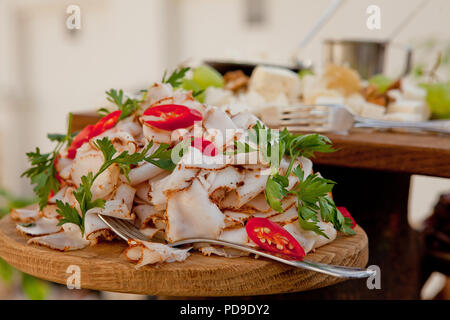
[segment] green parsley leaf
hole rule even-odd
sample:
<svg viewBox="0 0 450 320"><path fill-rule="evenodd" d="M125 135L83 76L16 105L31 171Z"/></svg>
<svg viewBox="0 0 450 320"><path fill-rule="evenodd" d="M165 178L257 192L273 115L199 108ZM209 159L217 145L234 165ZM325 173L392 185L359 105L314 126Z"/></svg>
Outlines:
<svg viewBox="0 0 450 320"><path fill-rule="evenodd" d="M144 159L144 160L157 166L165 170L170 171L174 170L174 169L176 165L172 160L172 150L169 150L169 145L164 143L163 143L149 156Z"/></svg>
<svg viewBox="0 0 450 320"><path fill-rule="evenodd" d="M183 79L186 75L186 74L190 69L189 67L186 67L182 68L178 68L174 70L170 76L166 79L167 73L165 70L162 80L162 83L166 83L170 84L174 88L179 88L183 83Z"/></svg>
<svg viewBox="0 0 450 320"><path fill-rule="evenodd" d="M331 222L336 230L342 231L348 234L354 234L354 232L351 228L352 223L351 219L345 219L339 211L338 211L334 202L329 195L336 183L334 181L322 178L317 174L312 174L304 179L304 172L300 166L297 166L293 171L297 177L299 182L290 192L298 196L298 211L300 223L305 225L306 228L326 237L322 230L315 224L318 222L317 215L320 212L321 219L327 222Z"/></svg>
<svg viewBox="0 0 450 320"><path fill-rule="evenodd" d="M41 154L40 149L37 147L35 152L30 152L26 154L30 163L32 164L32 167L24 172L21 176L25 176L30 178L31 182L34 186L33 190L39 199L39 205L41 209L47 205L48 198L52 190L59 190L59 182L56 177L56 171L54 164L57 154L56 152Z"/></svg>
<svg viewBox="0 0 450 320"><path fill-rule="evenodd" d="M328 137L322 135L316 134L309 134L305 135L287 135L283 137L287 144L287 151L291 157L295 157L302 156L309 158L314 157L314 152L328 153L336 151L331 147L331 142Z"/></svg>
<svg viewBox="0 0 450 320"><path fill-rule="evenodd" d="M97 114L102 117L103 117L109 114L110 113L110 109L109 111L108 109L103 107L104 108L100 108L97 110Z"/></svg>
<svg viewBox="0 0 450 320"><path fill-rule="evenodd" d="M106 92L107 96L108 96L107 100L115 104L118 108L118 109L122 111L119 121L126 118L135 112L140 108L140 103L144 100L133 99L125 96L123 91L121 88L118 92L116 89L111 89ZM104 114L109 114L109 110L105 108L101 108L96 112Z"/></svg>
<svg viewBox="0 0 450 320"><path fill-rule="evenodd" d="M76 209L72 207L67 203L65 203L59 200L56 200L57 210L57 211L63 218L59 221L58 225L62 225L66 223L73 223L81 227L82 232L84 232L84 226L82 222L82 217L81 217Z"/></svg>
<svg viewBox="0 0 450 320"><path fill-rule="evenodd" d="M281 201L288 193L287 188L289 184L288 178L278 174L269 177L266 183L265 193L265 197L267 202L270 206L270 207L279 212L283 212Z"/></svg>
<svg viewBox="0 0 450 320"><path fill-rule="evenodd" d="M59 190L59 182L56 177L56 173L55 163L56 159L59 155L60 151L64 146L69 146L72 142L71 128L72 120L72 114L69 113L68 129L66 134L64 137L59 135L49 135L50 140L58 142L55 148L52 152L42 154L39 148L36 148L35 152L29 152L26 154L29 162L31 163L31 168L25 171L21 176L25 176L29 178L34 186L33 190L38 197L40 209L46 206L48 198L52 191L56 191Z"/></svg>

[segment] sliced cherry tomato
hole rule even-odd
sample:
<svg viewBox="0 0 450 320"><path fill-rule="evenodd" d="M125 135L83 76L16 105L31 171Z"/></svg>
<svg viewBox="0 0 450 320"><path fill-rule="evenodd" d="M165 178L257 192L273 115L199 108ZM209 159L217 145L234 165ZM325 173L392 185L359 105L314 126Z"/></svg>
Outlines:
<svg viewBox="0 0 450 320"><path fill-rule="evenodd" d="M121 115L122 112L123 111L120 110L112 112L101 119L95 124L91 135L93 137L97 136L110 129L114 127L117 123Z"/></svg>
<svg viewBox="0 0 450 320"><path fill-rule="evenodd" d="M169 104L167 105L161 105L149 108L144 112L144 116L150 116L155 118L155 120L145 120L145 124L146 123L156 128L164 130L171 131L182 128L187 128L192 126L197 121L202 120L202 116L200 112L182 105Z"/></svg>
<svg viewBox="0 0 450 320"><path fill-rule="evenodd" d="M347 207L337 207L337 208L341 213L344 217L350 218L352 221L352 225L351 227L352 229L355 228L356 224L356 222L349 212L346 208Z"/></svg>
<svg viewBox="0 0 450 320"><path fill-rule="evenodd" d="M201 151L202 151L203 155L210 156L216 156L217 152L217 150L214 144L210 141L209 140L196 137L197 138L193 138L191 145Z"/></svg>
<svg viewBox="0 0 450 320"><path fill-rule="evenodd" d="M251 240L264 249L271 252L288 256L297 260L301 260L305 255L304 250L295 238L286 230L279 225L265 218L251 218L246 225L246 231Z"/></svg>
<svg viewBox="0 0 450 320"><path fill-rule="evenodd" d="M93 129L94 129L94 125L88 125L75 136L72 142L72 143L67 150L67 157L71 159L74 159L76 155L77 151L77 149L83 145L84 143L89 141L91 137Z"/></svg>

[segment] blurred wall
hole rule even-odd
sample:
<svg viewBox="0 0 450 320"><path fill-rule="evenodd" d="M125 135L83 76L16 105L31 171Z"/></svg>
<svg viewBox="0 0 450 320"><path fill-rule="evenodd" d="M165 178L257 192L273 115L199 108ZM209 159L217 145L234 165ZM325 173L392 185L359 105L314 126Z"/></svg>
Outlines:
<svg viewBox="0 0 450 320"><path fill-rule="evenodd" d="M2 152L3 179L10 189L17 192L29 190L27 181L21 181L17 178L26 166L24 152L39 146L45 151L52 146L46 138L47 132L64 132L66 125L66 116L69 111L89 110L96 109L105 102L104 91L110 88L124 88L132 91L144 88L151 80L160 78L167 64L166 55L167 36L165 26L165 0L151 1L112 1L108 0L86 1L62 1L58 0L24 1L0 0L0 20L2 24L0 31L0 96L2 115L2 144L9 152ZM81 29L73 31L67 29L65 25L67 7L69 3L77 3L81 8Z"/></svg>
<svg viewBox="0 0 450 320"><path fill-rule="evenodd" d="M327 7L333 0L254 0L180 0L181 21L180 36L183 50L180 54L180 58L189 57L198 58L202 57L237 58L249 60L257 58L274 62L285 63L290 60L297 47ZM388 39L397 27L424 0L345 0L337 11L311 41L301 54L303 58L312 60L316 67L320 67L322 56L322 39L357 38ZM407 44L415 44L431 37L450 40L450 24L448 18L450 14L450 0L429 0L427 5L416 16L392 41L400 47ZM366 10L369 5L378 5L381 9L381 30L369 30L366 26L367 15ZM394 48L388 51L389 58L387 68L389 73L396 75L402 70L403 66L401 62L404 56L402 51ZM265 14L261 22L249 22L250 3L260 3L264 8Z"/></svg>
<svg viewBox="0 0 450 320"><path fill-rule="evenodd" d="M47 132L63 132L66 125L66 116L69 111L90 110L98 108L105 100L104 91L113 87L136 91L159 79L166 68L170 68L182 61L206 58L232 58L288 63L297 46L331 0L96 0L0 0L0 148L0 185L5 185L14 192L25 193L32 191L27 180L17 178L27 165L24 154L39 145L46 152L51 146L46 137ZM386 38L421 0L347 0L301 54L303 58L311 59L317 68L321 66L321 41L326 38ZM450 12L450 0L429 0L429 5L393 40L400 44L414 44L431 37L450 40L449 18ZM366 9L371 3L381 6L382 21L381 30L369 31L366 26ZM66 9L70 3L81 6L81 30L71 31L65 27ZM389 53L388 72L396 75L402 68L402 51L393 49ZM447 179L442 188L450 189Z"/></svg>

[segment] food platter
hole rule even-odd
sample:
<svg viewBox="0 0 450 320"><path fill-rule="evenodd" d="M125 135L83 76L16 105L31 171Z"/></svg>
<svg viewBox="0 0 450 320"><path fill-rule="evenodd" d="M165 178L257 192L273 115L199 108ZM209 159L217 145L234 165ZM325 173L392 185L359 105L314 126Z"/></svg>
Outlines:
<svg viewBox="0 0 450 320"><path fill-rule="evenodd" d="M43 279L66 285L68 279L79 266L81 288L110 291L153 295L174 296L243 296L298 292L332 285L344 280L335 277L295 268L262 258L256 259L252 257L226 258L215 256L206 257L194 252L186 261L142 267L138 269L126 259L123 253L127 246L121 242L106 243L76 251L60 252L42 247L26 244L27 238L18 232L10 218L6 216L0 222L0 256L17 269ZM366 233L360 226L355 226L356 235L352 236L338 235L336 240L307 255L307 260L344 266L365 267L368 260L368 241Z"/></svg>

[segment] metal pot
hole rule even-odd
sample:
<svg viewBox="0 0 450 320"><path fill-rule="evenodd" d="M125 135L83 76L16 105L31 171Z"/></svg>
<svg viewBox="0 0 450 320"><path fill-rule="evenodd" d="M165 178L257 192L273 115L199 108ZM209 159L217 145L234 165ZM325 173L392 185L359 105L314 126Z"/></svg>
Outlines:
<svg viewBox="0 0 450 320"><path fill-rule="evenodd" d="M367 79L377 74L383 73L385 65L385 52L390 43L386 41L351 40L331 40L329 39L324 41L323 45L324 61L325 65L330 63L338 65L346 65L358 71L362 78ZM405 68L403 75L409 74L411 68L412 54L412 50L409 46L401 48L406 52L406 61Z"/></svg>

